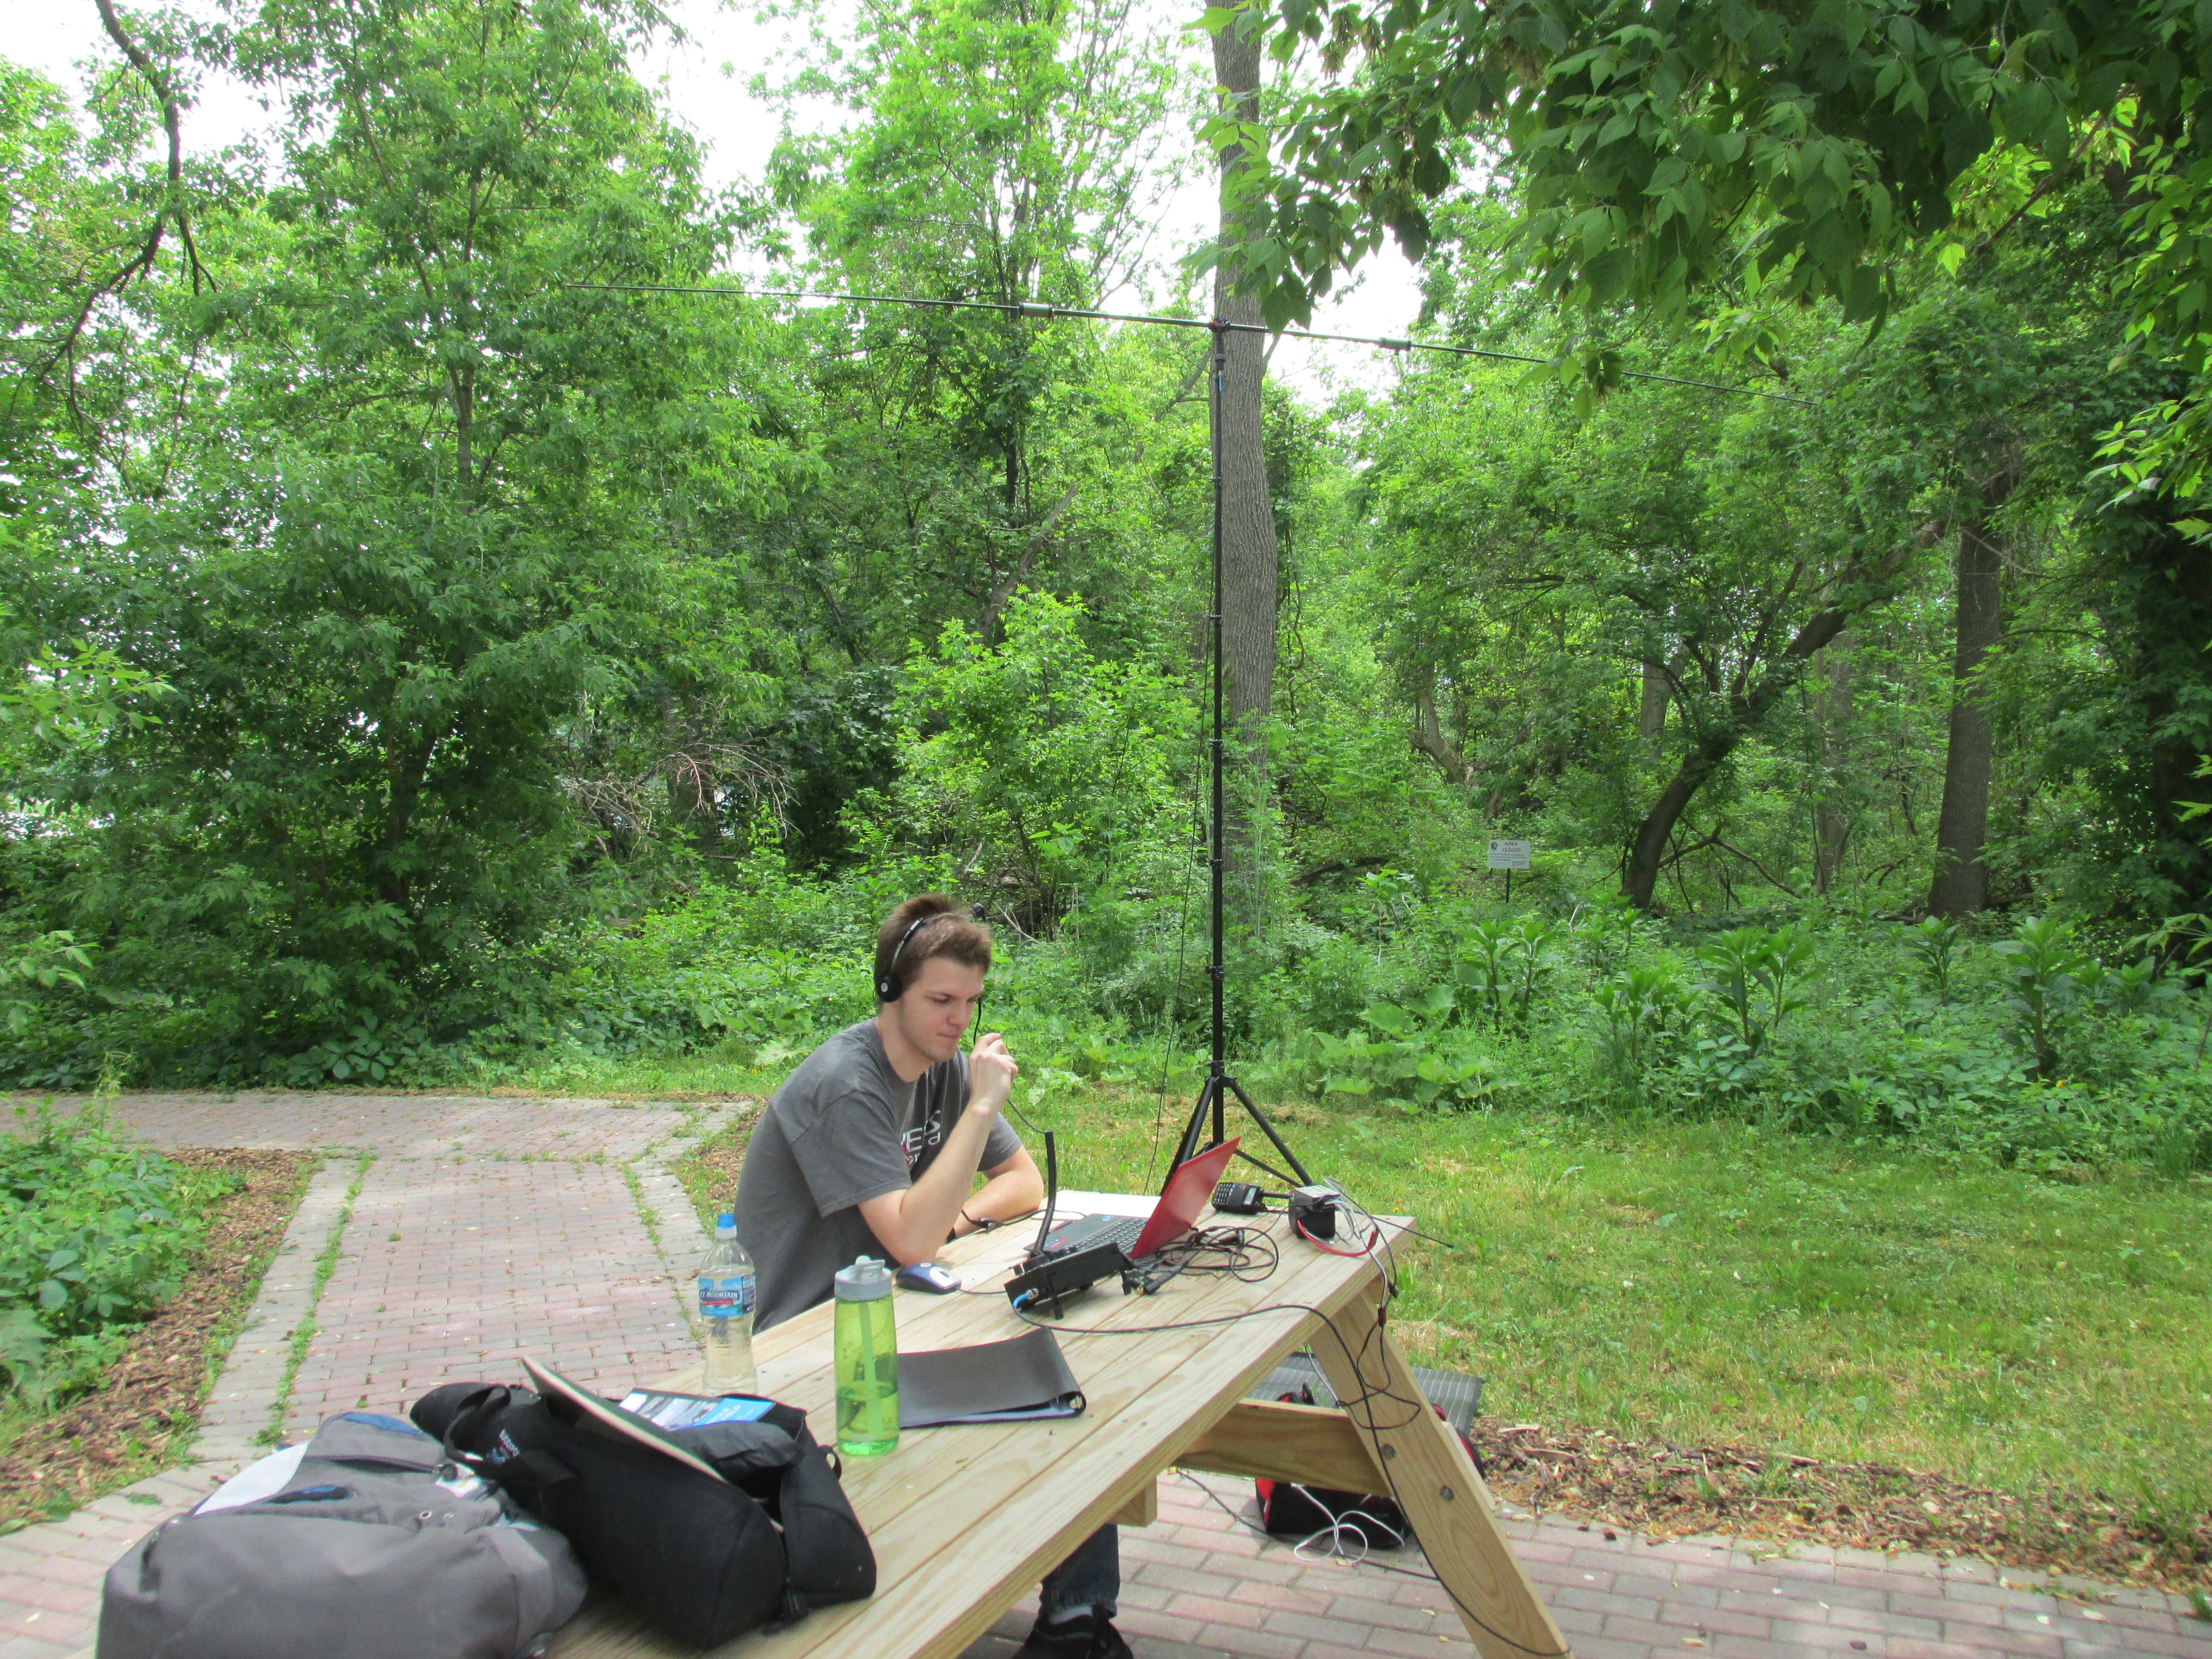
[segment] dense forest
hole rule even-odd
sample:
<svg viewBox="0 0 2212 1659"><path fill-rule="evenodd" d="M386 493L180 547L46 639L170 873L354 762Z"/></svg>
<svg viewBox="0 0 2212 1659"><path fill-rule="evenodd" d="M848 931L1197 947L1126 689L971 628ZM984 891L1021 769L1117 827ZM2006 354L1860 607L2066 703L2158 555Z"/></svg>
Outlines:
<svg viewBox="0 0 2212 1659"><path fill-rule="evenodd" d="M2204 388L2212 163L2195 145L2211 49L2195 5L1624 3L1144 13L1119 0L895 0L757 81L749 95L849 112L835 131L802 124L726 191L632 64L665 17L632 0L267 0L210 24L97 3L112 48L79 106L32 71L0 64L0 525L2 1081L10 1085L441 1084L708 1051L768 1066L868 1008L864 945L890 901L938 886L983 907L1005 947L993 1008L1041 1078L1159 1085L1203 1047L1211 316L1290 327L1389 237L1421 261L1419 337L1376 389L1317 397L1269 377L1266 335L1236 332L1221 392L1232 1052L1263 1092L1401 1108L1753 1116L1813 1133L1904 1136L2011 1164L2212 1168L2211 1000L2197 983L2212 866L2193 799L2212 733ZM193 86L220 71L267 100L265 137L219 149L195 142ZM1155 243L1164 180L1217 178L1222 234L1197 249ZM1510 899L1485 856L1493 836L1535 843ZM798 302L758 288L975 303ZM1152 306L1188 329L1055 314Z"/></svg>

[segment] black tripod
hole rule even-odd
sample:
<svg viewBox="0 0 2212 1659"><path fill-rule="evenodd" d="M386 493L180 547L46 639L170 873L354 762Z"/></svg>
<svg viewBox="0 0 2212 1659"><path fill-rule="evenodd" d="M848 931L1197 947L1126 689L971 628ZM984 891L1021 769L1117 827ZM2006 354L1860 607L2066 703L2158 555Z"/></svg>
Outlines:
<svg viewBox="0 0 2212 1659"><path fill-rule="evenodd" d="M1211 994L1211 1043L1207 1076L1184 1128L1171 1169L1226 1139L1227 1103L1232 1095L1263 1132L1295 1176L1239 1148L1238 1155L1291 1187L1314 1184L1312 1179L1283 1138L1226 1067L1224 1000L1225 752L1223 636L1224 548L1223 404L1229 333L1252 326L1235 325L1218 314L1209 324L1212 343L1209 409L1212 480L1212 600L1208 617L1212 665L1210 871L1211 878L1211 956L1207 971ZM1201 1145L1210 1115L1211 1139Z"/></svg>

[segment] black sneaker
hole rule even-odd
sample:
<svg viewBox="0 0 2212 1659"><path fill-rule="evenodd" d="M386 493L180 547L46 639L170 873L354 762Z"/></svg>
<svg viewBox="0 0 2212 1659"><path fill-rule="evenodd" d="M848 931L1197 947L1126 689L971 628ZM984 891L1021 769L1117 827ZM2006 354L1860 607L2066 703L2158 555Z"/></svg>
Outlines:
<svg viewBox="0 0 2212 1659"><path fill-rule="evenodd" d="M1048 1625L1041 1615L1014 1659L1134 1659L1130 1647L1107 1617L1093 1610Z"/></svg>

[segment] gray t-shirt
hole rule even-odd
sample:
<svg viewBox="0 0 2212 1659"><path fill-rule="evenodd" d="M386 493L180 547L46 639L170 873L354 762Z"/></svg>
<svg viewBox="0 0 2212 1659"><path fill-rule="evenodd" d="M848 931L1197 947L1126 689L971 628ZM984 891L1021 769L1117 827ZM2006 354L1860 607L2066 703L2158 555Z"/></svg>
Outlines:
<svg viewBox="0 0 2212 1659"><path fill-rule="evenodd" d="M835 1273L864 1254L882 1259L885 1253L857 1207L869 1199L905 1189L930 1165L969 1101L968 1058L964 1051L930 1068L915 1084L902 1081L892 1067L873 1019L848 1027L818 1047L775 1092L750 1139L735 1202L739 1234L758 1275L755 1330L764 1330L830 1297ZM991 1123L979 1168L993 1169L1021 1151L1021 1142L1001 1116Z"/></svg>

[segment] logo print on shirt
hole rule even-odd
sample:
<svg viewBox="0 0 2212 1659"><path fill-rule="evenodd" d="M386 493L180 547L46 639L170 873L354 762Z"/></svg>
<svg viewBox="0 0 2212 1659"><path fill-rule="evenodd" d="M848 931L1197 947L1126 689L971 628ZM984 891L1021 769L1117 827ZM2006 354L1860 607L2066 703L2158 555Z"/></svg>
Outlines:
<svg viewBox="0 0 2212 1659"><path fill-rule="evenodd" d="M926 1150L934 1147L940 1144L943 1137L943 1126L940 1119L933 1115L922 1123L908 1129L902 1137L902 1146L907 1164L910 1172Z"/></svg>

